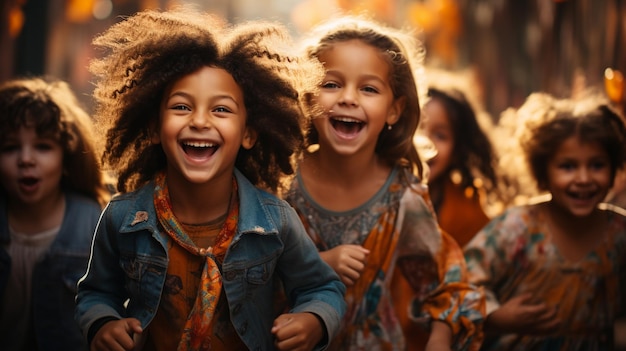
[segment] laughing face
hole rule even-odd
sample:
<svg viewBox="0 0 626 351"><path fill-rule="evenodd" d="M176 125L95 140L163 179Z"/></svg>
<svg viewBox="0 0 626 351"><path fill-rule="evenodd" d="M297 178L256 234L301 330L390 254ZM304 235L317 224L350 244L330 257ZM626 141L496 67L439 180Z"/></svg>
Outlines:
<svg viewBox="0 0 626 351"><path fill-rule="evenodd" d="M314 121L314 125L319 134L320 147L334 150L337 154L350 155L365 150L373 153L375 148L378 136L387 124L392 125L397 121L400 111L401 105L394 97L389 81L390 68L388 63L377 49L358 40L351 40L334 44L320 54L318 58L324 65L326 72L317 101L326 110L326 118L319 118Z"/></svg>
<svg viewBox="0 0 626 351"><path fill-rule="evenodd" d="M0 143L0 180L12 203L30 206L44 203L48 201L55 201L62 195L61 184L63 169L63 148L54 136L39 135L34 127L20 127L16 132L7 134Z"/></svg>
<svg viewBox="0 0 626 351"><path fill-rule="evenodd" d="M606 151L596 142L583 143L578 137L573 136L563 142L548 164L548 188L552 195L552 204L557 206L577 217L584 217L590 215L599 203L605 198L611 185L611 168L609 158Z"/></svg>
<svg viewBox="0 0 626 351"><path fill-rule="evenodd" d="M167 158L168 181L201 184L213 181L230 181L238 151L241 146L248 149L254 145L254 136L246 126L247 113L244 105L243 92L230 74L223 69L212 67L205 67L178 80L166 91L161 108L159 133L153 136L153 143L161 143Z"/></svg>

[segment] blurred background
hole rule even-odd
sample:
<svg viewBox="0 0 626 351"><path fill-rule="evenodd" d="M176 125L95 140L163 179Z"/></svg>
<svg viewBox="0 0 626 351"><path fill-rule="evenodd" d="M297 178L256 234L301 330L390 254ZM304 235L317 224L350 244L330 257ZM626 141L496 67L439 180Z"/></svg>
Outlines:
<svg viewBox="0 0 626 351"><path fill-rule="evenodd" d="M147 8L165 9L181 3L195 3L199 9L219 13L233 23L251 19L269 19L281 21L298 37L314 24L339 12L358 13L365 12L390 25L414 30L426 47L426 67L459 72L471 82L470 89L487 113L495 119L506 108L519 106L530 92L544 91L564 98L586 87L602 87L613 101L623 106L625 99L622 73L626 71L626 0L362 0L194 0L183 1L159 0L1 0L0 81L20 76L46 74L68 81L84 102L86 109L91 109L91 77L87 69L89 60L97 54L91 44L92 38L123 17Z"/></svg>

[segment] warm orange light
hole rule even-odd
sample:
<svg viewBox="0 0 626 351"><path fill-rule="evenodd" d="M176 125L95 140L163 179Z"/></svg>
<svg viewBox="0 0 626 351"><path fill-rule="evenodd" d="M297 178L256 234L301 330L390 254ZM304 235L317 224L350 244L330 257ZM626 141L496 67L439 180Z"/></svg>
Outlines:
<svg viewBox="0 0 626 351"><path fill-rule="evenodd" d="M17 5L10 9L8 16L9 24L9 34L11 38L16 38L20 33L24 23L24 14L19 6Z"/></svg>
<svg viewBox="0 0 626 351"><path fill-rule="evenodd" d="M359 14L362 13L370 14L382 21L392 22L395 15L395 1L383 0L362 0L358 1L352 0L337 0L339 7L346 12Z"/></svg>
<svg viewBox="0 0 626 351"><path fill-rule="evenodd" d="M78 23L83 23L91 20L94 6L94 0L68 0L66 9L65 14L66 18L69 22Z"/></svg>
<svg viewBox="0 0 626 351"><path fill-rule="evenodd" d="M615 103L620 103L623 97L624 89L624 77L622 73L618 70L614 70L610 68L606 68L604 72L604 84L606 93L611 101Z"/></svg>
<svg viewBox="0 0 626 351"><path fill-rule="evenodd" d="M327 19L339 11L339 10L336 0L305 0L296 5L291 12L291 19L299 31L304 32L308 31L312 27Z"/></svg>
<svg viewBox="0 0 626 351"><path fill-rule="evenodd" d="M410 23L424 32L432 54L442 60L447 64L454 65L457 59L458 54L457 41L462 29L462 19L458 5L454 0L428 0L421 3L412 3L408 5L407 12L408 19Z"/></svg>
<svg viewBox="0 0 626 351"><path fill-rule="evenodd" d="M439 24L439 18L435 16L430 7L422 3L409 3L407 10L408 18L411 24L422 30L427 33L432 32Z"/></svg>

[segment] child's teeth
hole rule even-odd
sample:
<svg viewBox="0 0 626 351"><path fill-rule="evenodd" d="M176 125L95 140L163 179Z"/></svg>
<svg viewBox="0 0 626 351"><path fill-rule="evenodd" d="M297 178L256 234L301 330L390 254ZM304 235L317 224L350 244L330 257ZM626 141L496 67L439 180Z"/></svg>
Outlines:
<svg viewBox="0 0 626 351"><path fill-rule="evenodd" d="M206 142L186 142L185 145L198 148L205 147L212 147L213 145L213 144Z"/></svg>

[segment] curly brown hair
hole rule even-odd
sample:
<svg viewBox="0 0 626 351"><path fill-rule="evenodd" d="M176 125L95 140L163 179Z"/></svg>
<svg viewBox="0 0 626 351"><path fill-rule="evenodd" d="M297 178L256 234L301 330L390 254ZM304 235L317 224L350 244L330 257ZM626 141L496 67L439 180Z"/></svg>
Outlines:
<svg viewBox="0 0 626 351"><path fill-rule="evenodd" d="M63 151L63 174L61 180L61 188L65 191L73 191L89 197L103 205L108 201L110 194L104 183L93 131L93 121L80 104L71 88L66 82L50 77L26 77L11 80L4 83L0 86L0 134L4 138L8 134L17 132L22 127L34 128L37 134L50 136L59 142Z"/></svg>
<svg viewBox="0 0 626 351"><path fill-rule="evenodd" d="M421 178L423 170L423 166L413 141L413 137L420 120L420 106L417 79L417 73L422 67L424 52L423 44L408 32L386 26L364 16L343 16L329 21L313 29L304 41L305 51L308 57L316 58L335 44L352 40L358 40L379 50L389 64L390 70L390 85L395 98L406 97L406 103L400 117L391 130L385 129L379 134L375 152L391 166L408 162L408 166ZM318 144L319 136L311 122L307 130L307 146Z"/></svg>
<svg viewBox="0 0 626 351"><path fill-rule="evenodd" d="M535 93L530 95L518 111L518 117L524 124L521 135L520 142L522 149L525 153L528 165L540 191L548 190L548 178L546 166L560 145L567 139L574 136L586 143L598 143L607 152L611 169L611 186L613 183L617 170L622 169L626 161L626 125L624 119L616 109L612 107L607 99L599 95L589 94L577 99L559 99L544 93Z"/></svg>
<svg viewBox="0 0 626 351"><path fill-rule="evenodd" d="M313 60L307 60L290 52L290 38L286 29L276 22L253 21L233 26L229 25L221 18L185 6L168 11L149 10L137 13L114 25L94 40L94 45L109 50L103 57L92 62L90 69L98 78L94 94L98 103L96 113L98 124L106 137L103 159L118 175L118 190L123 192L135 189L153 178L155 174L166 167L165 155L160 145L151 145L151 133L158 123L160 103L166 88L175 81L205 66L221 68L231 74L243 92L247 116L247 126L256 131L257 141L251 150L240 148L235 165L253 184L274 191L282 187L281 182L284 176L293 174L295 161L303 147L304 114L301 96L316 89L323 72L321 65Z"/></svg>

